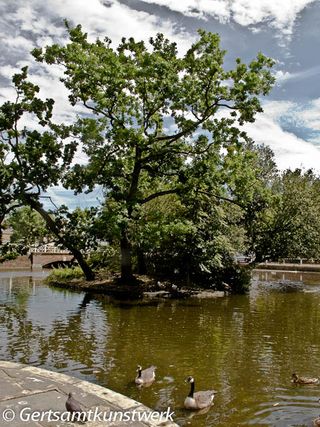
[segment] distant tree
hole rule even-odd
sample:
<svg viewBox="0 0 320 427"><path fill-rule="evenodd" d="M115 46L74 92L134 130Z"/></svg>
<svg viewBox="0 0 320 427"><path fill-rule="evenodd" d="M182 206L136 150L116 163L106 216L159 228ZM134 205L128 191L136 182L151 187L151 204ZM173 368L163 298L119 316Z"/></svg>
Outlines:
<svg viewBox="0 0 320 427"><path fill-rule="evenodd" d="M255 256L258 262L264 255L261 251L262 248L260 244L261 239L266 238L266 230L268 227L269 221L273 211L274 205L277 201L277 195L274 189L275 182L278 182L278 171L272 150L268 147L264 145L255 145L251 144L245 162L239 165L239 169L245 171L245 175L247 179L242 180L240 185L236 191L242 201L244 210L241 222L245 230L246 238L246 248L244 252ZM267 238L271 239L270 234Z"/></svg>
<svg viewBox="0 0 320 427"><path fill-rule="evenodd" d="M17 242L21 243L25 246L31 247L30 246L43 244L46 237L48 237L48 233L45 222L41 216L35 211L33 211L30 207L26 206L15 210L10 216L7 221L13 232L11 236L11 242Z"/></svg>
<svg viewBox="0 0 320 427"><path fill-rule="evenodd" d="M54 211L54 215L55 221L64 235L68 236L68 242L78 249L84 254L88 254L97 248L98 244L98 236L96 226L98 209L94 207L86 208L85 209L77 208L72 211L68 209L68 207L63 205L58 209Z"/></svg>
<svg viewBox="0 0 320 427"><path fill-rule="evenodd" d="M320 178L311 170L303 172L300 168L293 171L287 170L273 182L274 203L270 207L264 225L260 233L259 243L257 247L261 259L267 255L270 258L276 260L280 258L320 258Z"/></svg>
<svg viewBox="0 0 320 427"><path fill-rule="evenodd" d="M111 40L89 42L81 27L71 28L67 24L70 41L65 47L57 44L32 51L37 60L60 65L64 68L63 82L69 90L69 99L72 105L83 104L92 115L80 118L73 129L81 137L84 152L88 157L88 165L75 164L69 176L68 185L79 192L98 184L103 186L106 196L106 217L115 219L113 228L119 239L121 251L121 275L124 280L132 279L132 259L135 240L132 231L143 206L170 194L180 196L188 193L190 197L211 198L215 200L232 200L233 196L225 190L238 152L241 157L242 144L248 139L240 127L246 122L253 122L255 113L262 111L258 96L268 94L274 81L269 70L274 61L261 54L247 66L238 58L234 69L227 71L223 68L225 51L221 50L219 36L199 30L199 38L182 57L178 55L176 44L169 41L161 33L151 39L148 48L142 41L137 42L132 38L123 40L115 51L111 46Z"/></svg>

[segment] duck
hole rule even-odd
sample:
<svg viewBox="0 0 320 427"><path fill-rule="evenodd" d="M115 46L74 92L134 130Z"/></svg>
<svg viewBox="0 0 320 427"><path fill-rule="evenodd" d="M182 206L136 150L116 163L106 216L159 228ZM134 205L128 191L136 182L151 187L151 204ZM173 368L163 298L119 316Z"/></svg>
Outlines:
<svg viewBox="0 0 320 427"><path fill-rule="evenodd" d="M295 373L292 374L292 379L291 381L295 384L318 384L319 382L319 378L312 378L304 377L300 377Z"/></svg>
<svg viewBox="0 0 320 427"><path fill-rule="evenodd" d="M156 367L152 365L152 366L143 370L142 369L142 368L139 364L137 367L137 375L135 379L135 383L138 385L150 385L155 379L155 373Z"/></svg>
<svg viewBox="0 0 320 427"><path fill-rule="evenodd" d="M184 402L184 407L187 409L191 409L195 410L202 409L210 407L213 403L214 396L215 392L214 390L201 391L195 392L195 381L193 377L192 376L188 376L185 381L191 385L190 391Z"/></svg>

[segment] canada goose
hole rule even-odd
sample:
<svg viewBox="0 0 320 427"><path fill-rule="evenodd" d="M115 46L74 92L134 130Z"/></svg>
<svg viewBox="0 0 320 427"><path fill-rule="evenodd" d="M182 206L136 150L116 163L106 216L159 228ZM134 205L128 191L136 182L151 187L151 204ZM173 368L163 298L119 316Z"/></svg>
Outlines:
<svg viewBox="0 0 320 427"><path fill-rule="evenodd" d="M68 395L68 398L65 404L65 406L68 412L69 412L72 414L77 414L76 420L79 421L86 421L86 414L85 412L81 407L80 403L73 397L73 393L70 392Z"/></svg>
<svg viewBox="0 0 320 427"><path fill-rule="evenodd" d="M166 289L166 285L165 284L160 282L161 281L157 281L157 285L158 289L162 289L162 290Z"/></svg>
<svg viewBox="0 0 320 427"><path fill-rule="evenodd" d="M313 425L317 427L319 427L320 425L320 416L318 417L317 418L313 420Z"/></svg>
<svg viewBox="0 0 320 427"><path fill-rule="evenodd" d="M222 282L222 288L224 293L226 294L231 292L232 290L231 286L228 284L224 282Z"/></svg>
<svg viewBox="0 0 320 427"><path fill-rule="evenodd" d="M291 381L295 384L317 384L319 383L319 379L318 378L314 378L300 377L295 373L292 374L292 379Z"/></svg>
<svg viewBox="0 0 320 427"><path fill-rule="evenodd" d="M313 426L318 427L320 426L320 416L318 417L317 418L313 420ZM319 398L318 403L320 403L320 399Z"/></svg>
<svg viewBox="0 0 320 427"><path fill-rule="evenodd" d="M185 398L184 405L186 409L202 409L210 406L213 404L213 400L215 391L214 390L202 391L194 392L195 386L195 381L193 377L189 376L185 381L191 384L190 394Z"/></svg>
<svg viewBox="0 0 320 427"><path fill-rule="evenodd" d="M142 369L142 368L139 364L137 367L137 375L135 379L135 383L138 385L150 385L155 379L155 373L156 367L154 366L152 366L143 370Z"/></svg>

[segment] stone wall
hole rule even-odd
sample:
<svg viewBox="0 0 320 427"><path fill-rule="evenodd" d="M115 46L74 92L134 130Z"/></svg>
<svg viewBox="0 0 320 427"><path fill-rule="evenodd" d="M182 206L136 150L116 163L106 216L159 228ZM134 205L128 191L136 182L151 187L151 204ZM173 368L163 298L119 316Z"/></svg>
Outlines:
<svg viewBox="0 0 320 427"><path fill-rule="evenodd" d="M52 254L48 253L43 254L39 253L34 253L30 255L32 256L26 255L20 256L13 260L7 261L0 263L0 270L13 269L38 269L50 263L60 261L70 261L74 258L71 254L55 253Z"/></svg>
<svg viewBox="0 0 320 427"><path fill-rule="evenodd" d="M5 263L0 263L0 268L1 270L10 269L31 269L31 262L28 255L22 255L13 260L9 260L4 262Z"/></svg>

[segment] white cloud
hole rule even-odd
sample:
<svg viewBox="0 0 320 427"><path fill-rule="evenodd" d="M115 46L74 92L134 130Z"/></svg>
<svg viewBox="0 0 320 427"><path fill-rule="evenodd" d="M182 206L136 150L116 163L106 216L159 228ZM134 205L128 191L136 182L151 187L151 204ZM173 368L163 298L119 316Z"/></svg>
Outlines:
<svg viewBox="0 0 320 427"><path fill-rule="evenodd" d="M19 73L22 66L29 65L30 80L41 87L40 97L51 97L55 99L54 118L57 122L69 122L74 114L81 112L81 107L73 108L69 104L67 91L59 79L63 75L58 66L48 66L36 63L29 52L35 47L43 47L54 42L63 43L67 40L67 32L63 23L64 18L68 20L74 25L81 24L91 40L108 36L117 45L123 36L128 37L134 36L138 40L147 40L158 32L162 32L173 41L177 42L181 52L186 51L192 41L192 37L187 35L182 31L177 33L172 22L147 13L133 10L115 0L109 1L109 6L104 5L102 0L48 0L44 2L40 0L31 0L27 2L20 0L12 0L10 4L0 3L0 23L2 43L4 51L2 65L0 65L0 75L10 80L14 73ZM0 88L0 100L14 99L14 91L8 87Z"/></svg>
<svg viewBox="0 0 320 427"><path fill-rule="evenodd" d="M0 35L1 40L2 40L6 39L6 48L12 50L12 49L18 51L22 50L23 51L30 51L33 47L33 42L29 40L24 37L18 35L18 36L10 38L7 38L7 35L2 32Z"/></svg>
<svg viewBox="0 0 320 427"><path fill-rule="evenodd" d="M281 85L282 83L291 79L292 79L292 74L286 71L278 70L274 75L274 76L276 79L276 83L277 85Z"/></svg>
<svg viewBox="0 0 320 427"><path fill-rule="evenodd" d="M300 118L301 112L297 113L295 104L290 102L281 102L274 101L264 104L264 113L258 114L254 123L245 125L244 127L248 134L258 143L263 143L269 146L275 154L275 158L279 169L283 170L288 168L292 169L301 168L307 169L312 168L318 173L320 172L320 148L288 131L282 129L278 121L281 116L288 115L292 115L294 120L297 114Z"/></svg>
<svg viewBox="0 0 320 427"><path fill-rule="evenodd" d="M305 109L299 113L300 120L302 120L305 126L312 129L316 131L320 131L320 98L318 98L309 103L309 104L306 109ZM317 139L319 140L319 136Z"/></svg>
<svg viewBox="0 0 320 427"><path fill-rule="evenodd" d="M188 16L196 16L203 19L207 16L211 16L223 22L234 20L233 21L243 26L258 25L256 24L267 23L279 31L284 37L290 37L293 31L293 28L298 15L304 8L316 0L216 0L185 0L181 1L171 0L141 0L147 3L156 4L167 7Z"/></svg>
<svg viewBox="0 0 320 427"><path fill-rule="evenodd" d="M65 41L66 33L63 23L64 17L74 24L80 23L91 38L109 36L117 44L123 36L146 40L157 32L163 32L170 39L177 42L182 52L188 48L193 40L191 35L175 27L173 21L161 20L158 16L131 9L115 0L108 0L109 7L103 5L103 0L29 0L12 0L8 2L0 2L0 22L4 65L0 67L0 76L9 78L25 64L31 66L31 79L41 87L41 97L53 97L56 101L56 121L70 121L74 113L68 102L66 88L58 81L61 74L59 67L36 65L28 52L34 47ZM142 0L147 3L162 5L186 15L201 17L212 16L223 22L236 22L241 25L249 26L254 33L261 29L260 24L266 23L285 36L291 35L299 13L315 0L231 0ZM307 109L300 110L294 114L293 110L298 108L295 104L287 102L270 102L265 105L265 113L258 115L255 123L245 126L249 133L256 141L268 144L274 150L279 168L311 167L319 170L320 160L320 152L316 146L282 129L279 123L279 117L290 114L306 126L320 131L320 122L318 115L320 99L309 104ZM318 74L320 70L319 65L293 74L281 69L276 74L279 84L292 80L304 79ZM8 86L0 90L1 101L15 94Z"/></svg>
<svg viewBox="0 0 320 427"><path fill-rule="evenodd" d="M298 72L290 73L286 71L278 70L274 75L276 79L276 83L279 85L287 81L299 81L307 79L315 76L320 75L320 66L319 65L299 71Z"/></svg>
<svg viewBox="0 0 320 427"><path fill-rule="evenodd" d="M9 31L8 24L14 24L15 32L20 33L30 32L31 37L37 36L37 43L43 45L43 38L50 37L61 39L65 33L62 20L66 19L70 21L74 24L81 24L91 37L106 36L110 37L115 43L119 42L124 35L126 37L133 36L138 39L147 40L157 32L163 32L169 37L174 39L182 44L189 45L188 38L181 32L178 34L173 25L172 21L166 20L162 20L155 16L142 11L137 11L121 4L116 0L108 1L109 7L101 0L48 0L44 2L41 0L29 0L26 3L21 0L14 0L15 10L10 12L4 5L0 5L0 13L2 10L2 19L0 19L0 24L2 27L7 26ZM6 38L9 40L13 36L9 33Z"/></svg>

